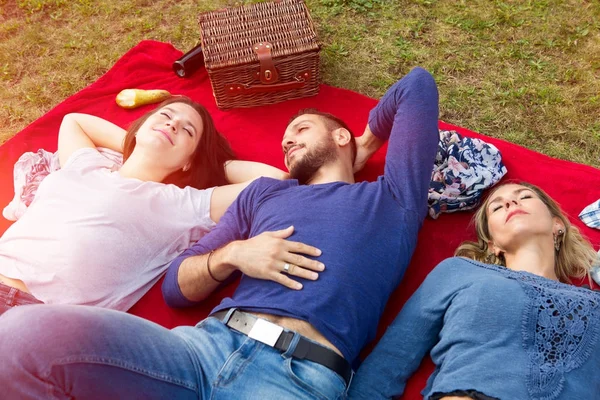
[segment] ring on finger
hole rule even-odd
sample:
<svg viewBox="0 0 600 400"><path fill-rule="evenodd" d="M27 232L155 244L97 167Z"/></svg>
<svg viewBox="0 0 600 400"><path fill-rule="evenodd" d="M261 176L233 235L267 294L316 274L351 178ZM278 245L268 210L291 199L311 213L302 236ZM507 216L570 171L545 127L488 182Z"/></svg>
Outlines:
<svg viewBox="0 0 600 400"><path fill-rule="evenodd" d="M283 272L288 273L289 273L291 265L290 264L286 262L283 267Z"/></svg>

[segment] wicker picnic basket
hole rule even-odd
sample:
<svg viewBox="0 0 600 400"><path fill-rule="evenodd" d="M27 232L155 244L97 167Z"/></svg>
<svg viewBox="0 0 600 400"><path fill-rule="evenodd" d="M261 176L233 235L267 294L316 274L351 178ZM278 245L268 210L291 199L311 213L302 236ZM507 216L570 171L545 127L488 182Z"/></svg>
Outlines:
<svg viewBox="0 0 600 400"><path fill-rule="evenodd" d="M202 13L199 17L199 22L205 63L218 107L222 109L238 107L250 107L274 103L286 100L316 95L319 89L319 52L320 48L312 20L303 0L280 0Z"/></svg>

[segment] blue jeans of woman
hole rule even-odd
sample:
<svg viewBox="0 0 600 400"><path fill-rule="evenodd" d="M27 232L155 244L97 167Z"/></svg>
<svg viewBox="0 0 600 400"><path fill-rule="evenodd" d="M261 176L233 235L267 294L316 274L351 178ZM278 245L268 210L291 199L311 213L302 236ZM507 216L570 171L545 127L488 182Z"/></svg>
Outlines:
<svg viewBox="0 0 600 400"><path fill-rule="evenodd" d="M44 304L32 295L28 293L15 288L4 284L0 282L0 315L1 315L10 309L17 306L35 304Z"/></svg>
<svg viewBox="0 0 600 400"><path fill-rule="evenodd" d="M170 330L151 322L126 313L85 306L61 306L46 305L15 308L4 315L0 324L0 353L3 359L0 365L0 386L3 398L36 399L42 398L61 399L74 398L97 399L209 399L345 399L347 389L345 381L338 374L319 364L290 357L300 336L295 336L288 351L284 353L230 329L216 318L209 317L196 325L180 327ZM28 327L14 334L26 319Z"/></svg>

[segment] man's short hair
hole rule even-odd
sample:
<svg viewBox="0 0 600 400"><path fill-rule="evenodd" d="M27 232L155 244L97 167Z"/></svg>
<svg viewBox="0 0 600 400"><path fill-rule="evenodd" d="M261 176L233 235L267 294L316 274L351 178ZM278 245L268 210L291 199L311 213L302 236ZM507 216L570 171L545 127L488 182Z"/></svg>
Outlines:
<svg viewBox="0 0 600 400"><path fill-rule="evenodd" d="M306 108L302 109L289 120L288 125L292 123L294 120L303 115L309 114L310 115L316 115L322 118L325 123L326 128L331 132L332 131L339 128L344 128L350 133L351 137L351 141L350 141L352 153L352 161L354 162L356 157L357 149L355 137L354 133L352 131L344 121L332 114L325 112L320 111L314 108Z"/></svg>

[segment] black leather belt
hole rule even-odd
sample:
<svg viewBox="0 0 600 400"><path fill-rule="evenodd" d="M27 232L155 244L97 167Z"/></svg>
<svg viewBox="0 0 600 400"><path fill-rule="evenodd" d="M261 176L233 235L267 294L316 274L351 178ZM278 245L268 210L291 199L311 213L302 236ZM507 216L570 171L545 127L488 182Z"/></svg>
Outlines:
<svg viewBox="0 0 600 400"><path fill-rule="evenodd" d="M228 314L229 310L223 310L210 315L222 321L230 328L273 347L285 353L288 349L295 333L287 330L266 320L238 310L234 310L227 322L225 319ZM352 376L352 370L350 364L342 357L334 351L324 346L313 342L302 336L301 335L294 351L291 356L298 359L305 359L322 365L330 369L340 375L345 381L348 386ZM271 330L271 333L266 331Z"/></svg>

